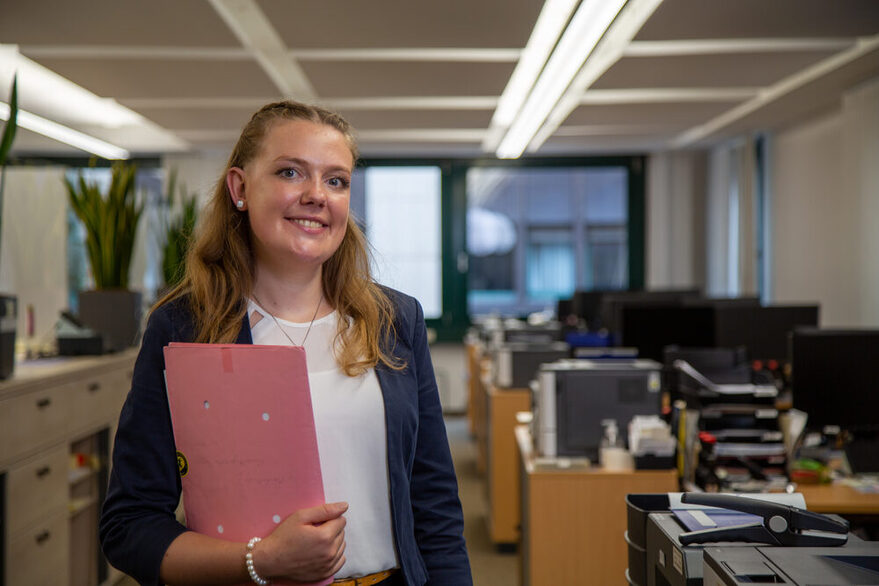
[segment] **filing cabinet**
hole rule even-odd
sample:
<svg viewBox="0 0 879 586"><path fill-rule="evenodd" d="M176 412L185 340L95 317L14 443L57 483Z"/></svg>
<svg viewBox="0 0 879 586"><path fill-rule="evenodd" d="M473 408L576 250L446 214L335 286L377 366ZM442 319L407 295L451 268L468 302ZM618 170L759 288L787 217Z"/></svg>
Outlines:
<svg viewBox="0 0 879 586"><path fill-rule="evenodd" d="M122 575L111 569L101 557L97 533L98 516L105 490L109 460L109 447L122 404L130 386L136 350L110 356L49 359L20 364L10 379L0 382L0 495L3 499L0 526L2 530L0 568L0 586L21 586L51 584L63 586L95 586L114 582Z"/></svg>

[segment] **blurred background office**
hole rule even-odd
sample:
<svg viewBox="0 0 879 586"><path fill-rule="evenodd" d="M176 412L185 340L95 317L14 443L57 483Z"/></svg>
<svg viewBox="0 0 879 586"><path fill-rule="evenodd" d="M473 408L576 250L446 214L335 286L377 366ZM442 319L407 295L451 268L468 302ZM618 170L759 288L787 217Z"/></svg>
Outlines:
<svg viewBox="0 0 879 586"><path fill-rule="evenodd" d="M700 299L746 298L758 306L815 307L805 322L823 329L879 328L879 25L879 4L873 0L450 0L428 3L401 0L293 2L282 0L113 0L0 2L0 120L9 119L13 77L17 79L18 130L3 172L0 271L3 385L14 384L21 365L61 353L89 353L88 340L102 339L98 352L137 347L137 332L104 332L100 317L110 305L121 305L134 325L175 274L169 264L188 200L196 218L247 116L267 101L289 98L322 104L343 114L357 128L362 160L353 180L351 206L375 248L375 269L381 281L420 298L431 330L438 381L466 497L469 540L486 548L474 554L477 583L518 583L515 558L498 553L483 524L487 506L471 428L462 417L470 405L473 371L464 342L468 329L489 317L562 319L560 301L588 303L589 292L692 291ZM115 184L110 164L136 165L130 197L142 207L124 282L104 286L96 274L88 232L72 205L65 178L76 188L80 177L104 190ZM31 461L38 451L0 451L0 473ZM131 291L133 302L91 298L100 289ZM641 339L660 363L667 339ZM575 326L598 332L598 321ZM57 442L81 441L76 433Z"/></svg>

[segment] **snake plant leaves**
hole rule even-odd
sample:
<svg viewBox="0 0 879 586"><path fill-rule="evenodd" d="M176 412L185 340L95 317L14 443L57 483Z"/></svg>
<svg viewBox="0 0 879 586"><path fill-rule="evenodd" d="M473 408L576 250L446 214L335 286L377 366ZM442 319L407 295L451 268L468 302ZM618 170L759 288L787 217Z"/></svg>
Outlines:
<svg viewBox="0 0 879 586"><path fill-rule="evenodd" d="M106 194L102 193L96 184L87 182L80 172L76 182L65 179L71 207L86 229L86 247L96 289L127 289L130 267L138 224L143 210L143 204L138 202L134 187L136 166L118 162L111 166L111 182Z"/></svg>

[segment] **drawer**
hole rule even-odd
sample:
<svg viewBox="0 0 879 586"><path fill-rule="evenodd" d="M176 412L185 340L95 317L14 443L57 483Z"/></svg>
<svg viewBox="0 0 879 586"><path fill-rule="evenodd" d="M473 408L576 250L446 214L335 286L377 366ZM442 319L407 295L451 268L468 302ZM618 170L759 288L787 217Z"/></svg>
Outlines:
<svg viewBox="0 0 879 586"><path fill-rule="evenodd" d="M71 414L70 410L71 400L69 389L66 385L59 385L0 401L0 460L10 459L41 445L63 439L68 431L67 427Z"/></svg>
<svg viewBox="0 0 879 586"><path fill-rule="evenodd" d="M44 518L47 511L57 510L65 507L68 497L68 480L69 458L67 446L65 445L57 448L39 459L9 470L7 478L7 496L8 534L13 535Z"/></svg>
<svg viewBox="0 0 879 586"><path fill-rule="evenodd" d="M128 370L118 370L91 377L85 378L68 386L68 390L72 401L72 419L75 423L76 428L80 429L118 419L122 404L130 386L131 381Z"/></svg>
<svg viewBox="0 0 879 586"><path fill-rule="evenodd" d="M68 517L65 510L48 519L44 522L12 537L9 542L6 572L7 584L18 586L43 586L48 584L68 586L69 582L69 555L70 545Z"/></svg>

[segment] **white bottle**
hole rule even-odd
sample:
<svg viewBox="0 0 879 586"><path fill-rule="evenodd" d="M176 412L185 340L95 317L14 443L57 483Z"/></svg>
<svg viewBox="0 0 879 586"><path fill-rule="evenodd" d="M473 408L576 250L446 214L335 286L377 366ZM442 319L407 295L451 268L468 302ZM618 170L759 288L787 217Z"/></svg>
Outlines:
<svg viewBox="0 0 879 586"><path fill-rule="evenodd" d="M599 451L599 465L605 470L616 471L633 470L633 460L631 456L622 444L620 438L616 420L612 419L606 419L601 421L604 431Z"/></svg>

